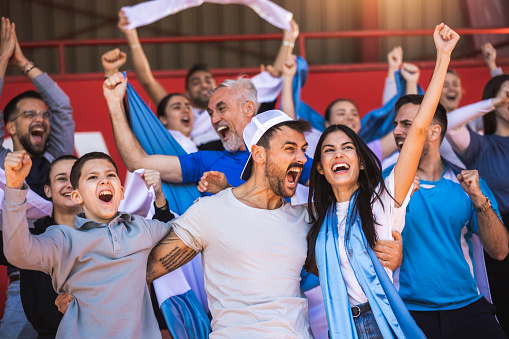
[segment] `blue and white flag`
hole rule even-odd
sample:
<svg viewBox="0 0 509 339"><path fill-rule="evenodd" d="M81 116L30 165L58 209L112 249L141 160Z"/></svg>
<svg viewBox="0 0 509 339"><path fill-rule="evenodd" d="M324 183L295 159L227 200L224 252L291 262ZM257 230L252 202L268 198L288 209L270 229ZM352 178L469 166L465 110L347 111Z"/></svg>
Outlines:
<svg viewBox="0 0 509 339"><path fill-rule="evenodd" d="M361 121L361 127L359 133L358 133L365 143L368 143L375 140L380 139L389 133L394 129L393 123L396 115L395 109L395 105L399 98L406 95L406 81L399 70L395 72L395 76L397 88L397 93L394 97L381 107L371 111L364 116ZM424 94L422 87L418 84L418 94Z"/></svg>
<svg viewBox="0 0 509 339"><path fill-rule="evenodd" d="M170 332L174 338L207 338L211 328L207 314L208 309L204 287L201 257L199 253L193 260L178 270L158 279L154 286L161 310L166 320ZM182 155L187 154L139 96L128 82L126 91L127 101L127 115L132 129L144 150L148 154ZM162 181L162 188L171 210L179 214L183 214L201 194L197 189L196 184L172 184Z"/></svg>

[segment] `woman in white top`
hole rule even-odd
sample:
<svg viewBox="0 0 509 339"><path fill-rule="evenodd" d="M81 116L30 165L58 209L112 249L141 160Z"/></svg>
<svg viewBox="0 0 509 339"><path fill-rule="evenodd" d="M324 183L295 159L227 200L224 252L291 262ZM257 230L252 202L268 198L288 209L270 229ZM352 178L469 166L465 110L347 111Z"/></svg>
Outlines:
<svg viewBox="0 0 509 339"><path fill-rule="evenodd" d="M405 209L425 141L439 100L451 53L459 38L457 34L442 23L436 27L433 35L437 51L436 67L421 106L405 105L400 108L400 112L405 109L418 109L396 165L387 179L383 180L380 162L376 156L352 129L343 125L334 125L327 128L322 135L316 148L310 180L309 211L312 226L308 235L308 256L305 268L319 275L324 299L331 338L405 338L423 338L424 336L409 314L381 264L372 250L378 239L389 239L393 229L401 231L404 225Z"/></svg>

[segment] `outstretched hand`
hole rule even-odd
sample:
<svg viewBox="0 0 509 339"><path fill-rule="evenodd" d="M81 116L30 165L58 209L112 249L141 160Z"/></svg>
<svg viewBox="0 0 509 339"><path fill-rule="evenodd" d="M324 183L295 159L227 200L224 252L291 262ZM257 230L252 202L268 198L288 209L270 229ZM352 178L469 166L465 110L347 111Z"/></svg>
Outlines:
<svg viewBox="0 0 509 339"><path fill-rule="evenodd" d="M284 30L284 36L283 38L284 40L289 42L290 43L295 43L299 35L299 27L297 23L293 18L290 23L291 25L291 30Z"/></svg>
<svg viewBox="0 0 509 339"><path fill-rule="evenodd" d="M395 46L387 55L387 59L389 67L389 72L395 73L394 72L396 71L401 67L403 59L403 50L401 46Z"/></svg>
<svg viewBox="0 0 509 339"><path fill-rule="evenodd" d="M0 44L0 58L4 60L6 64L13 54L16 46L15 28L15 24L10 22L11 21L7 18L2 17L1 20Z"/></svg>
<svg viewBox="0 0 509 339"><path fill-rule="evenodd" d="M28 156L26 151L17 151L15 152L11 152L6 155L4 164L6 184L7 187L17 189L22 189L25 178L28 176L32 163L31 158Z"/></svg>
<svg viewBox="0 0 509 339"><path fill-rule="evenodd" d="M401 73L403 77L407 82L418 83L420 75L420 71L419 67L413 64L409 63L403 63L401 69Z"/></svg>
<svg viewBox="0 0 509 339"><path fill-rule="evenodd" d="M110 76L115 73L119 71L120 67L124 65L127 59L126 53L121 51L118 47L114 49L109 51L105 53L101 56L101 60L104 71L106 76Z"/></svg>
<svg viewBox="0 0 509 339"><path fill-rule="evenodd" d="M482 44L481 48L484 59L490 70L496 69L497 68L496 63L496 50L491 43L487 43L483 45Z"/></svg>
<svg viewBox="0 0 509 339"><path fill-rule="evenodd" d="M127 25L129 25L129 21L125 14L123 10L120 10L118 14L119 20L117 25L121 31L125 34L127 34L132 31L133 31L133 29L129 29L128 30Z"/></svg>
<svg viewBox="0 0 509 339"><path fill-rule="evenodd" d="M199 182L197 187L200 192L206 192L211 194L215 194L229 187L229 185L224 173L217 171L209 171L204 173Z"/></svg>
<svg viewBox="0 0 509 339"><path fill-rule="evenodd" d="M284 62L283 67L283 75L284 77L288 77L293 79L297 71L296 55L292 55Z"/></svg>
<svg viewBox="0 0 509 339"><path fill-rule="evenodd" d="M114 104L122 101L126 91L127 79L121 72L119 72L112 75L104 81L103 86L103 94L108 104Z"/></svg>
<svg viewBox="0 0 509 339"><path fill-rule="evenodd" d="M509 104L509 84L506 82L504 82L498 92L495 98L492 98L492 102L493 106L497 108L505 105Z"/></svg>
<svg viewBox="0 0 509 339"><path fill-rule="evenodd" d="M433 36L436 48L438 53L444 54L450 56L460 37L456 32L449 27L443 23L441 23L435 27L435 30Z"/></svg>

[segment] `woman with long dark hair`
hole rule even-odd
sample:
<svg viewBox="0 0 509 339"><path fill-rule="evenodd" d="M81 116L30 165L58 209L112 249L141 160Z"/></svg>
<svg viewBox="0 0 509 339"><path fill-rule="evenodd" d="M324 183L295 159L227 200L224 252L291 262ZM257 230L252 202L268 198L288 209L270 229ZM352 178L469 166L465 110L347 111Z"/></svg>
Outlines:
<svg viewBox="0 0 509 339"><path fill-rule="evenodd" d="M421 106L405 105L399 109L418 110L403 146L398 160L391 174L383 180L380 161L354 131L343 125L334 125L327 128L320 138L315 152L310 180L310 191L308 209L312 225L308 235L308 255L305 268L319 275L322 288L331 338L419 338L424 336L409 314L386 272L372 249L378 240L390 238L392 230L401 231L404 226L405 210L423 147L439 100L451 53L460 36L442 23L435 28L434 39L437 51L436 68Z"/></svg>

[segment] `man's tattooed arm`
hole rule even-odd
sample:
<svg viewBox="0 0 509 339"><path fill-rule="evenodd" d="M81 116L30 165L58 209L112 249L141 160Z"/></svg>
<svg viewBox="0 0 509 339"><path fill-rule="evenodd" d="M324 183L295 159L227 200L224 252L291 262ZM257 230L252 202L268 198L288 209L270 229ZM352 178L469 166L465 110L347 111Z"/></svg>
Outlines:
<svg viewBox="0 0 509 339"><path fill-rule="evenodd" d="M153 248L149 256L147 264L147 274L146 278L148 283L150 283L154 280L182 266L194 258L197 253L182 242L172 229L168 235Z"/></svg>

